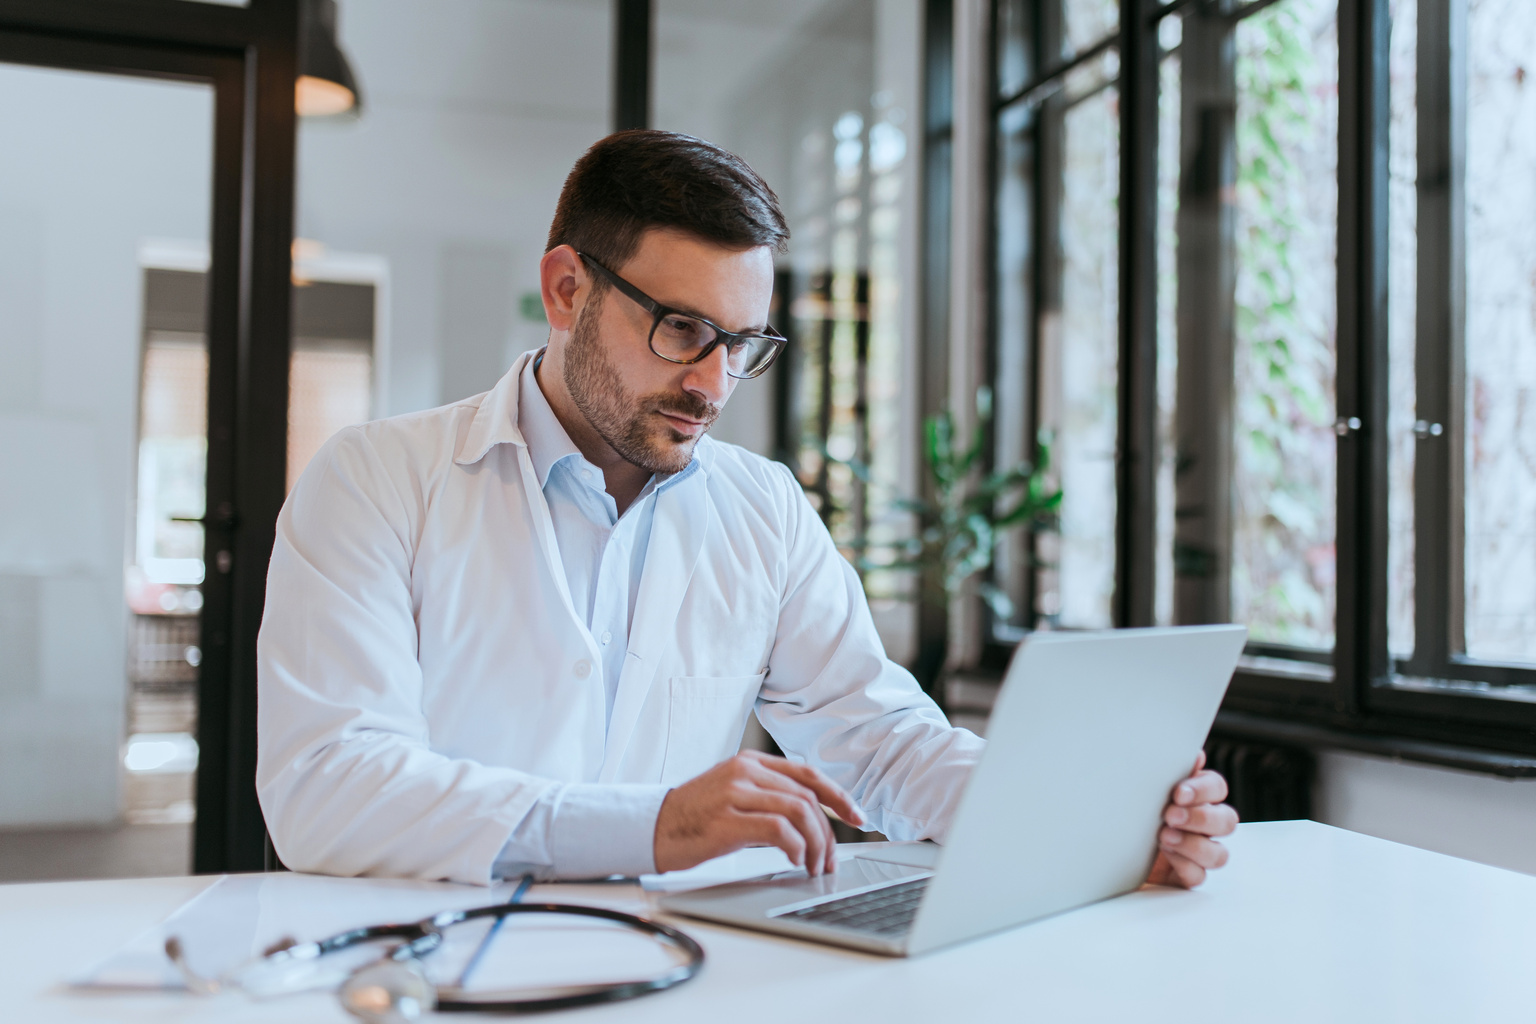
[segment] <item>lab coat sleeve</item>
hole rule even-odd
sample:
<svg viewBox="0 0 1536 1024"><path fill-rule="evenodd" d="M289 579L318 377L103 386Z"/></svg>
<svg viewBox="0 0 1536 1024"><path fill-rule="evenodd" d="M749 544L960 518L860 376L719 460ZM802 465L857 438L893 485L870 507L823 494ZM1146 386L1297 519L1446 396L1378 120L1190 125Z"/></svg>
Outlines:
<svg viewBox="0 0 1536 1024"><path fill-rule="evenodd" d="M827 530L787 471L785 580L778 628L756 714L787 755L820 768L853 796L877 829L893 839L943 839L972 768L979 758L985 742L968 730L953 727L908 671L886 658L856 572L837 550Z"/></svg>
<svg viewBox="0 0 1536 1024"><path fill-rule="evenodd" d="M632 827L616 828L603 850L603 873L640 874L652 870L652 836L643 829L643 816L660 802L664 787L613 787L613 794L572 794L570 820L563 824L559 809L570 786L511 769L445 756L431 749L422 705L423 681L418 663L410 577L415 540L426 500L419 481L394 477L363 429L353 428L330 441L304 473L280 514L268 578L267 600L258 645L258 795L277 853L291 869L332 874L402 876L490 884L498 862L551 865L539 874L559 874L562 837L616 805ZM550 813L530 814L541 803Z"/></svg>

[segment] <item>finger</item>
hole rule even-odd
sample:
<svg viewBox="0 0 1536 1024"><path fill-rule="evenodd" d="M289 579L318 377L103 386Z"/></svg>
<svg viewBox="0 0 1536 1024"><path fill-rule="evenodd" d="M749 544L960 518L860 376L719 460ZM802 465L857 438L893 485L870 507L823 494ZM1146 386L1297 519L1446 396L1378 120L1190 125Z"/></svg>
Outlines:
<svg viewBox="0 0 1536 1024"><path fill-rule="evenodd" d="M1218 773L1208 770L1202 770L1190 776L1175 787L1172 802L1177 805L1188 806L1198 804L1215 804L1223 802L1228 797L1228 788L1225 779Z"/></svg>
<svg viewBox="0 0 1536 1024"><path fill-rule="evenodd" d="M864 814L845 791L816 768L769 755L763 755L753 760L762 767L791 779L814 793L819 803L824 804L843 820L851 825L860 826L866 823Z"/></svg>
<svg viewBox="0 0 1536 1024"><path fill-rule="evenodd" d="M1194 862L1205 869L1216 869L1225 865L1229 856L1227 848L1217 841L1204 836L1166 827L1160 830L1159 839L1159 847L1171 856L1176 854Z"/></svg>
<svg viewBox="0 0 1536 1024"><path fill-rule="evenodd" d="M1224 836L1232 833L1238 823L1238 813L1227 804L1204 804L1186 807L1174 804L1165 808L1164 819L1166 824L1182 831L1198 833L1209 836Z"/></svg>
<svg viewBox="0 0 1536 1024"><path fill-rule="evenodd" d="M1169 877L1164 880L1162 884L1175 884L1190 889L1196 888L1206 880L1207 872L1205 868L1189 859L1178 854L1165 851Z"/></svg>
<svg viewBox="0 0 1536 1024"><path fill-rule="evenodd" d="M775 814L746 814L741 816L746 831L751 837L751 845L765 845L779 848L794 865L804 867L806 850L803 836L783 816Z"/></svg>
<svg viewBox="0 0 1536 1024"><path fill-rule="evenodd" d="M828 821L815 802L795 795L764 789L758 789L738 796L736 804L739 809L758 814L764 813L777 815L785 819L803 837L804 859L796 863L813 876L821 874L825 871L830 849L835 845Z"/></svg>
<svg viewBox="0 0 1536 1024"><path fill-rule="evenodd" d="M780 792L804 801L820 824L820 832L826 837L822 860L822 870L829 872L835 871L836 861L836 840L818 796L815 792L786 775L762 766L757 766L750 778L750 782L764 788Z"/></svg>
<svg viewBox="0 0 1536 1024"><path fill-rule="evenodd" d="M1146 879L1146 884L1155 885L1169 885L1176 884L1174 880L1175 876L1166 852L1159 849Z"/></svg>
<svg viewBox="0 0 1536 1024"><path fill-rule="evenodd" d="M1199 752L1192 770L1191 774L1197 774L1203 770L1207 762L1206 751L1202 748Z"/></svg>

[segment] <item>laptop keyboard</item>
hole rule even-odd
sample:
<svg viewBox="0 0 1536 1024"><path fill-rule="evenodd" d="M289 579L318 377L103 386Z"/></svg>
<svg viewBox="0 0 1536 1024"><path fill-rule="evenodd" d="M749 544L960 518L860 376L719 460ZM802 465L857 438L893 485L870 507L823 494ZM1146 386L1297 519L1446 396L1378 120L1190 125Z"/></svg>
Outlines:
<svg viewBox="0 0 1536 1024"><path fill-rule="evenodd" d="M928 884L928 877L835 899L786 913L782 917L885 935L898 935L909 930Z"/></svg>

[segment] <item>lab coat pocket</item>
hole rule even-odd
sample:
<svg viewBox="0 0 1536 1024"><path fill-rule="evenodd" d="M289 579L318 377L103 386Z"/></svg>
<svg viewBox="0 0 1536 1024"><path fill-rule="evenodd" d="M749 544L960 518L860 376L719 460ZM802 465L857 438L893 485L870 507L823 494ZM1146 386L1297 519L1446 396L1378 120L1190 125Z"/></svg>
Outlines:
<svg viewBox="0 0 1536 1024"><path fill-rule="evenodd" d="M752 709L767 672L752 675L720 677L680 676L670 678L670 714L661 782L674 785L688 780L735 754L739 747L747 716Z"/></svg>

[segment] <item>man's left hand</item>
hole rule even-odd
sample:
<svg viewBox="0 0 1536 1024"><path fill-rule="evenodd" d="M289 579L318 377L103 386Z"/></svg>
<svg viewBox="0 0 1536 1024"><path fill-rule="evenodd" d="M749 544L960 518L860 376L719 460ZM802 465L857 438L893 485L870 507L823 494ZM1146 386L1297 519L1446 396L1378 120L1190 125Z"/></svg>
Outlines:
<svg viewBox="0 0 1536 1024"><path fill-rule="evenodd" d="M1206 759L1203 750L1196 761L1192 773L1175 787L1169 803L1164 810L1158 837L1158 855L1147 880L1149 884L1194 888L1203 882L1208 871L1219 868L1227 862L1228 850L1213 838L1231 834L1239 821L1235 809L1223 803L1229 792L1223 776L1205 768Z"/></svg>

